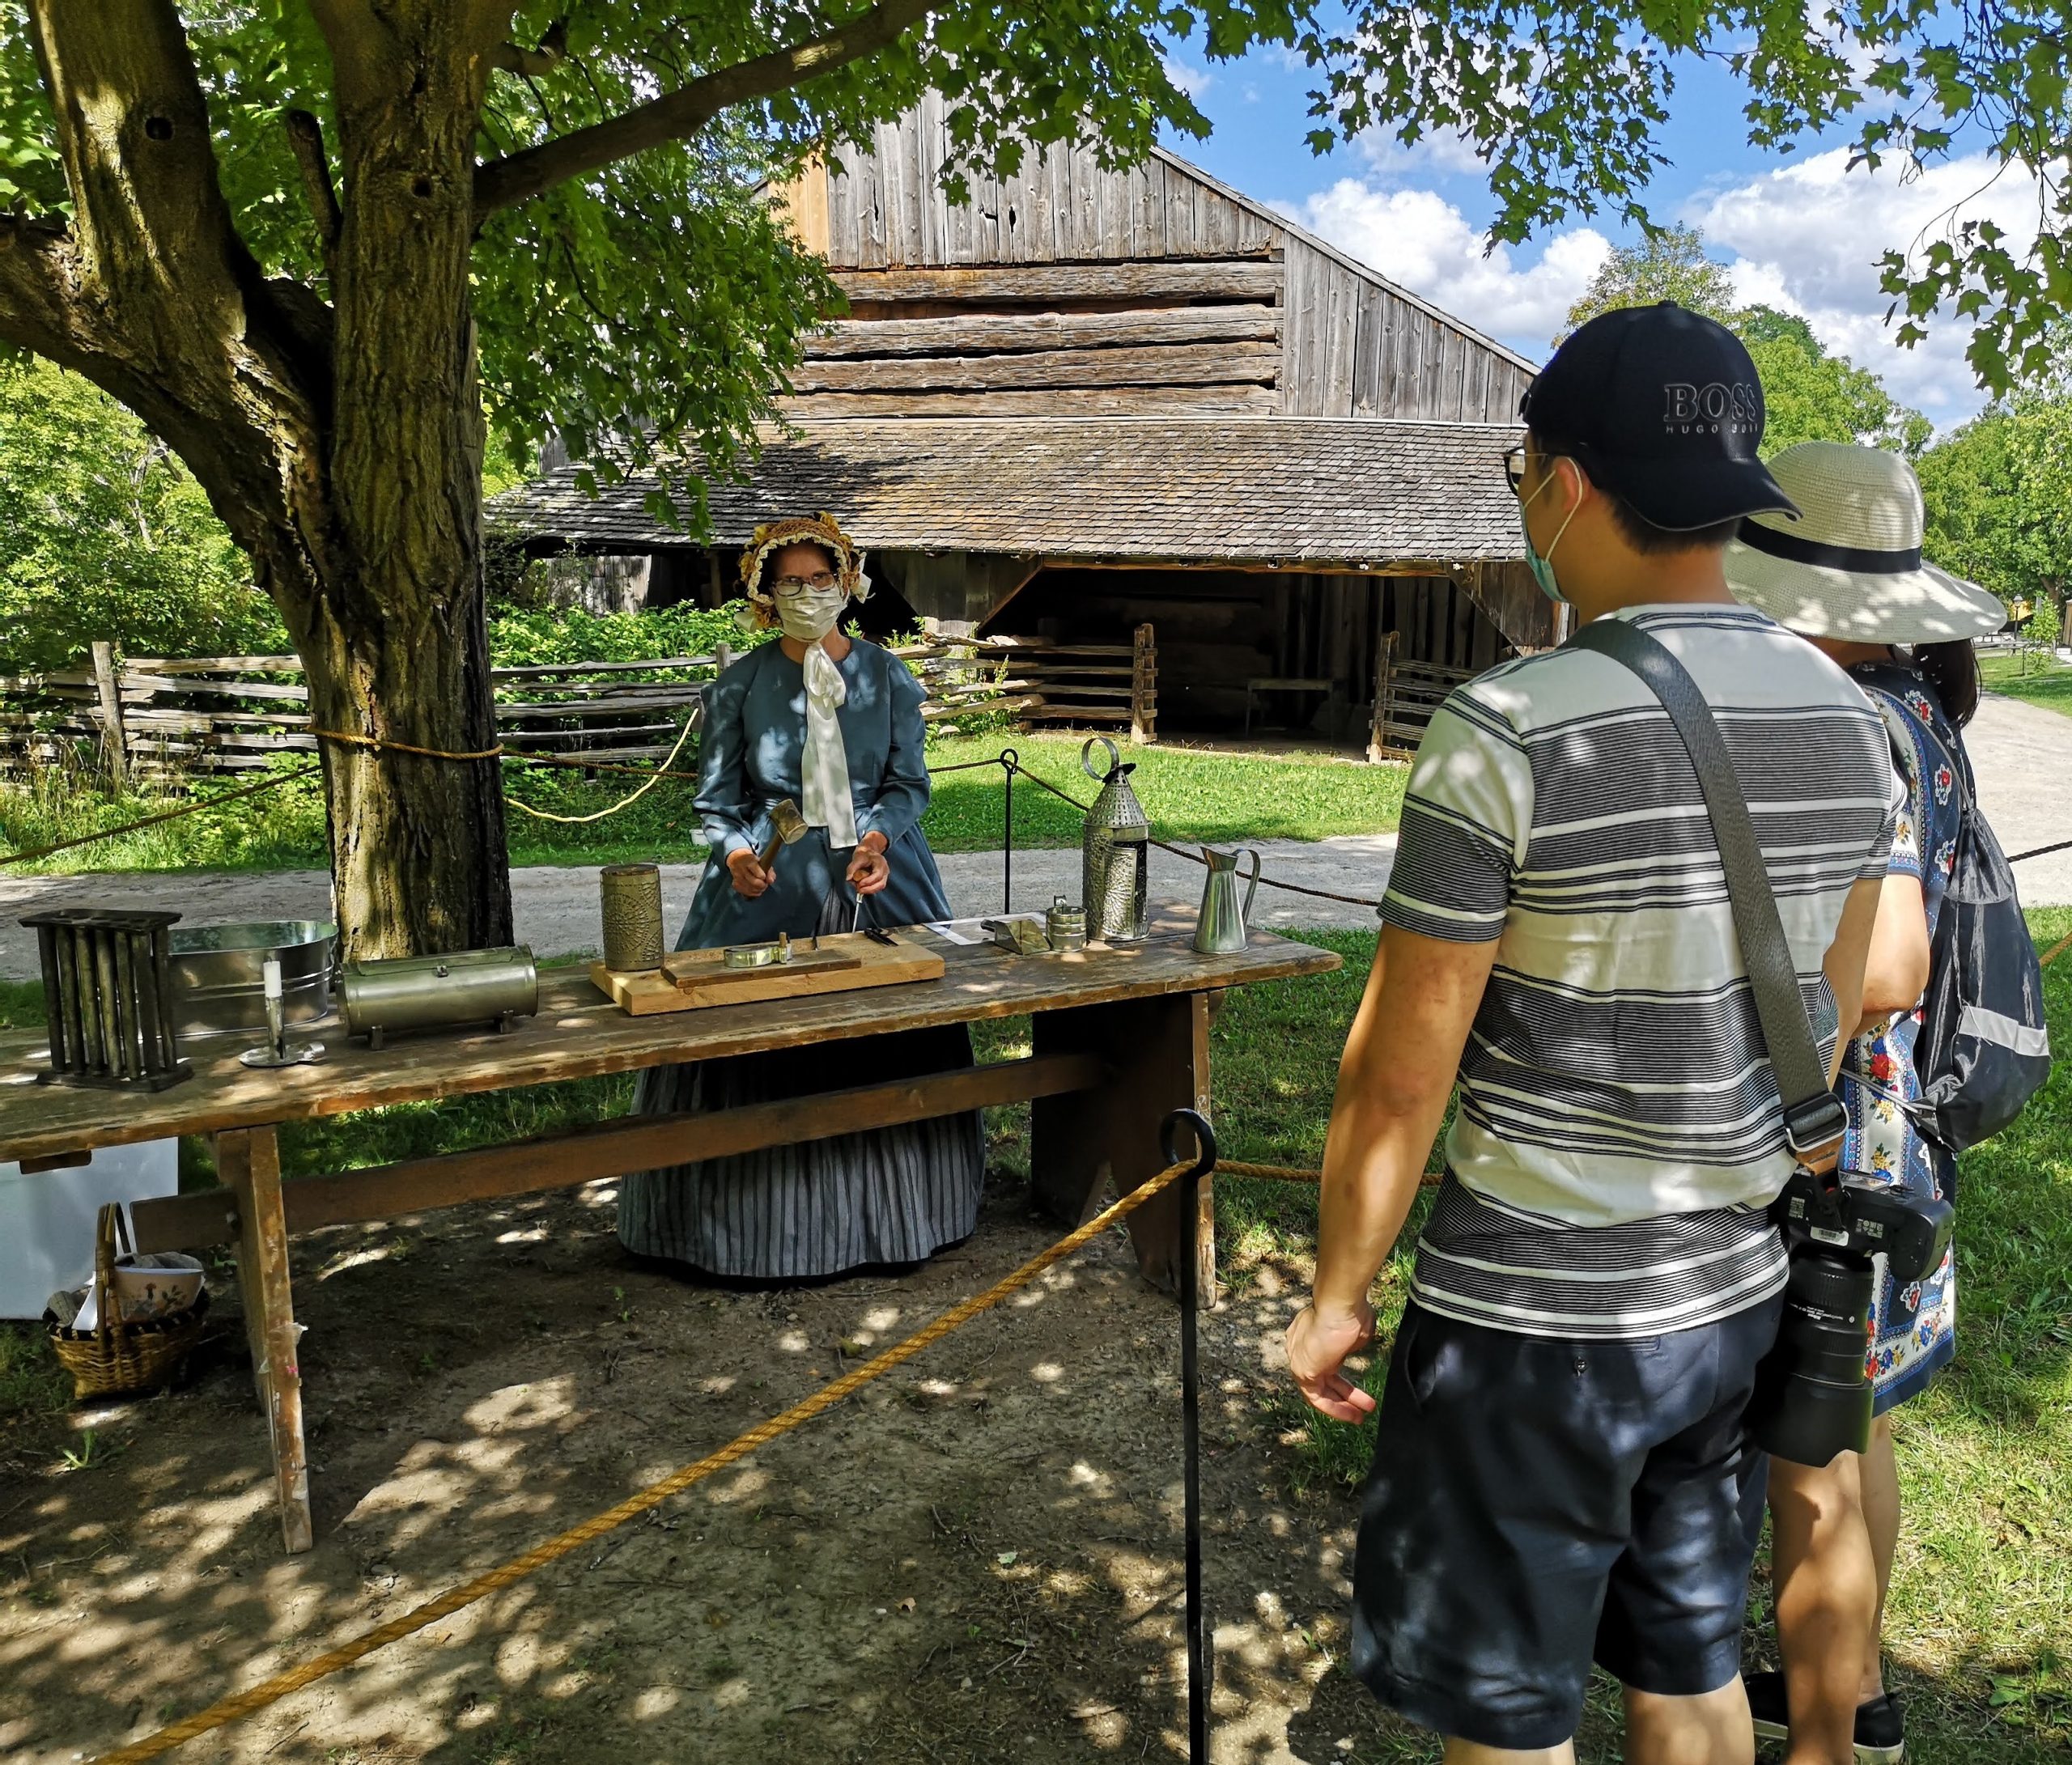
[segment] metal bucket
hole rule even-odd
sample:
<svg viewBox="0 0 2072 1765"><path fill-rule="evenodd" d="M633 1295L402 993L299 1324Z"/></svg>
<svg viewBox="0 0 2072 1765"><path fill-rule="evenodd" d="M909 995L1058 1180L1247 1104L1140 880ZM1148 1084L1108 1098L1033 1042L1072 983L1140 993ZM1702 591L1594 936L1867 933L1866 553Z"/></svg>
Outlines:
<svg viewBox="0 0 2072 1765"><path fill-rule="evenodd" d="M278 958L282 968L283 1021L291 1025L322 1019L329 1009L338 929L334 923L295 921L175 927L171 935L173 1012L180 1040L220 1035L263 1033L267 1029L262 966L269 957Z"/></svg>

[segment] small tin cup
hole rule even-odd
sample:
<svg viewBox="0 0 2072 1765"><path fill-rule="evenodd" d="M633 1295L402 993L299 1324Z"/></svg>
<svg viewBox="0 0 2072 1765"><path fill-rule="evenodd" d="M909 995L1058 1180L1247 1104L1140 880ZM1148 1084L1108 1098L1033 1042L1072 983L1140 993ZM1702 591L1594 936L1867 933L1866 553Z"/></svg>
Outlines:
<svg viewBox="0 0 2072 1765"><path fill-rule="evenodd" d="M1060 951L1084 949L1087 939L1087 918L1083 908L1069 906L1064 894L1058 894L1046 914L1046 931L1051 948Z"/></svg>

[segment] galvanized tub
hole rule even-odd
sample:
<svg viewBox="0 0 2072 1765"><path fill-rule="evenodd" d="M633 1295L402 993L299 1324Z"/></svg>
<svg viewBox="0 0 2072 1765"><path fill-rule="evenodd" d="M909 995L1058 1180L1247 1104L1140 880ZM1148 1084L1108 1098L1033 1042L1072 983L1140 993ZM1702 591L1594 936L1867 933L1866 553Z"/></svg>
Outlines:
<svg viewBox="0 0 2072 1765"><path fill-rule="evenodd" d="M288 1025L310 1022L327 1016L330 1005L338 929L333 922L294 921L173 927L171 936L173 1010L180 1040L219 1035L263 1033L267 1029L262 967L268 957L281 962L283 1020Z"/></svg>

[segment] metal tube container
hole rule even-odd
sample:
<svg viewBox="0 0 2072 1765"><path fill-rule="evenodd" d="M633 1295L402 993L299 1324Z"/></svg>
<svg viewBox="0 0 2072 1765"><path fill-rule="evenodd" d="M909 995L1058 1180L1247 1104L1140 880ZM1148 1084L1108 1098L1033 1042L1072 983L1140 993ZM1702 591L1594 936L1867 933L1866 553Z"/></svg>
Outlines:
<svg viewBox="0 0 2072 1765"><path fill-rule="evenodd" d="M368 1036L370 1046L380 1047L389 1033L491 1023L507 1030L516 1018L537 1013L539 991L537 968L529 947L520 946L453 953L446 955L348 961L341 973L341 1010L348 1034Z"/></svg>
<svg viewBox="0 0 2072 1765"><path fill-rule="evenodd" d="M622 973L649 972L661 968L665 955L660 868L649 863L605 866L600 871L603 959L606 969Z"/></svg>

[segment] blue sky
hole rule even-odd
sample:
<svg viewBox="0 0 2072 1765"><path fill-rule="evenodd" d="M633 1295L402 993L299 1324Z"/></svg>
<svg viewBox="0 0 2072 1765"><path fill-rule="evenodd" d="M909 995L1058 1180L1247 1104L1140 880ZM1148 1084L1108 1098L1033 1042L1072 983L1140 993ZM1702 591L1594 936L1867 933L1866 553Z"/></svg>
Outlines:
<svg viewBox="0 0 2072 1765"><path fill-rule="evenodd" d="M1880 375L1892 392L1947 428L1974 413L1984 400L1962 358L1967 333L1955 320L1935 324L1928 342L1909 351L1892 344L1875 261L1886 248L1909 245L1960 202L1966 214L1989 213L2014 231L2035 213L2027 181L2004 180L1980 197L1991 170L1979 156L1963 157L1907 185L1891 174L1846 171L1846 131L1780 156L1748 146L1739 87L1722 70L1696 63L1680 74L1662 144L1670 159L1645 198L1655 217L1699 225L1743 296L1804 315L1826 344ZM1561 316L1610 248L1633 235L1606 217L1571 217L1521 246L1484 255L1484 235L1492 210L1481 167L1462 144L1360 140L1319 159L1305 144L1310 70L1281 51L1256 51L1238 62L1211 65L1184 45L1172 63L1216 128L1208 140L1170 139L1172 149L1536 360L1543 358Z"/></svg>

